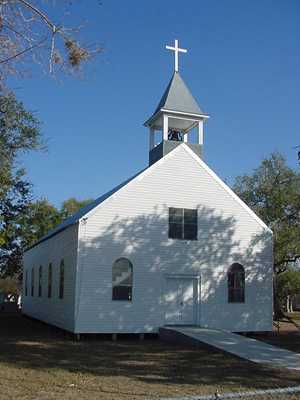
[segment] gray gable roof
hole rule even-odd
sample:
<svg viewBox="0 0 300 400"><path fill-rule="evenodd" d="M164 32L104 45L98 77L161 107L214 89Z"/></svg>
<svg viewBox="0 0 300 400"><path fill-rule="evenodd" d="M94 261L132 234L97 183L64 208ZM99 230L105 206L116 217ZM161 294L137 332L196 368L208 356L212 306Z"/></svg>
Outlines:
<svg viewBox="0 0 300 400"><path fill-rule="evenodd" d="M174 73L159 103L153 115L155 115L161 108L170 110L193 114L204 115L204 113L191 93L183 80L178 72L174 72Z"/></svg>
<svg viewBox="0 0 300 400"><path fill-rule="evenodd" d="M136 177L142 173L146 169L150 167L147 167L136 174L130 178L104 194L92 202L81 208L77 212L71 216L67 218L60 224L58 226L51 230L44 236L39 240L25 250L27 251L44 241L55 235L68 227L75 224L82 218L92 210L111 196L119 190L126 185Z"/></svg>

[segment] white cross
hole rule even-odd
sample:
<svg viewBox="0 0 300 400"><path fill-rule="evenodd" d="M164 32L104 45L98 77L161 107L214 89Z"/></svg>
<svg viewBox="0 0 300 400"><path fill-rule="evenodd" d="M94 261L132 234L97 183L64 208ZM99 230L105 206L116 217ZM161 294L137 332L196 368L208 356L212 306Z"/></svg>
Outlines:
<svg viewBox="0 0 300 400"><path fill-rule="evenodd" d="M187 53L187 51L186 49L182 49L178 47L178 40L175 39L175 45L174 47L166 45L166 49L174 51L175 68L175 72L178 72L178 60L179 52L186 53Z"/></svg>

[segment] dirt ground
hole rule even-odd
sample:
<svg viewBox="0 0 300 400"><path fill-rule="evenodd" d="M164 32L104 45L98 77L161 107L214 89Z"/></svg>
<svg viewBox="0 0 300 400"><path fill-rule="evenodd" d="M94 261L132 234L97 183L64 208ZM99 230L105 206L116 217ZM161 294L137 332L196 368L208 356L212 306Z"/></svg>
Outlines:
<svg viewBox="0 0 300 400"><path fill-rule="evenodd" d="M284 318L279 321L279 330L274 328L273 333L252 335L251 336L257 339L264 341L273 345L281 347L293 351L300 353L300 313L295 313L287 315L290 318Z"/></svg>
<svg viewBox="0 0 300 400"><path fill-rule="evenodd" d="M104 400L147 399L171 396L213 394L217 388L220 393L231 391L240 391L287 386L300 386L300 372L296 372L265 367L233 357L204 346L197 348L163 343L156 338L140 341L135 337L122 338L115 342L103 337L89 337L77 342L59 330L36 321L28 319L19 315L15 316L1 315L0 320L0 399L9 400L19 398L23 400L44 399L99 399ZM293 334L293 339L297 340L299 353L300 351L299 333ZM300 392L298 396L289 396L288 399L300 399ZM259 397L263 400L270 399L270 397Z"/></svg>

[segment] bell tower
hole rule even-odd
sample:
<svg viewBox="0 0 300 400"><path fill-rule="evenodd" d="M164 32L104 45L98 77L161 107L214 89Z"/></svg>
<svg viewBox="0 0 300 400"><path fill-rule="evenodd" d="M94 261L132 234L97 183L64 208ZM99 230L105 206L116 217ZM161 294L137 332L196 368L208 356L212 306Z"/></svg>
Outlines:
<svg viewBox="0 0 300 400"><path fill-rule="evenodd" d="M178 71L178 57L179 53L186 53L187 49L182 49L178 47L178 40L175 40L175 46L166 46L167 49L174 51L174 73L157 107L151 117L143 125L149 128L149 165L154 163L171 151L176 147L184 142L201 158L203 149L203 128L204 122L210 117L203 112L185 84ZM189 134L196 129L196 141L191 143ZM157 133L161 134L157 142Z"/></svg>

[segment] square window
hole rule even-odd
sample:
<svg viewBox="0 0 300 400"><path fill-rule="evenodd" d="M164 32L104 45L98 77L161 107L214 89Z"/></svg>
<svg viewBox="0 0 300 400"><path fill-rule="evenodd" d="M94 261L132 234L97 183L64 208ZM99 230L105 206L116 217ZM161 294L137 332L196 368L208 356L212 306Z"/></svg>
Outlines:
<svg viewBox="0 0 300 400"><path fill-rule="evenodd" d="M198 227L198 223L197 210L195 209L186 209L170 207L169 210L169 230L168 234L169 238L176 239L197 240Z"/></svg>

